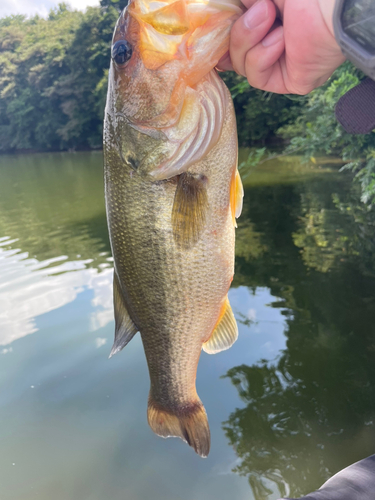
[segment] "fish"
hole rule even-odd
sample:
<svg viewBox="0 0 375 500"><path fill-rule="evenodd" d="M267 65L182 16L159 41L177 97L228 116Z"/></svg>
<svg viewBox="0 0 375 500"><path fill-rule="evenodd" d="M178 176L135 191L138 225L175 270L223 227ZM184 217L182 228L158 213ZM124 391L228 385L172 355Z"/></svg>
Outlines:
<svg viewBox="0 0 375 500"><path fill-rule="evenodd" d="M107 219L114 264L113 296L114 300L115 338L110 357L119 352L140 332L150 377L147 417L152 430L161 437L181 437L202 457L206 457L210 449L210 432L207 415L196 389L196 374L201 351L214 354L229 348L238 338L238 327L227 295L234 275L235 226L242 209L243 188L237 166L238 147L235 114L231 96L215 67L228 50L231 26L242 13L239 0L130 0L116 24L112 43L104 126L104 170Z"/></svg>

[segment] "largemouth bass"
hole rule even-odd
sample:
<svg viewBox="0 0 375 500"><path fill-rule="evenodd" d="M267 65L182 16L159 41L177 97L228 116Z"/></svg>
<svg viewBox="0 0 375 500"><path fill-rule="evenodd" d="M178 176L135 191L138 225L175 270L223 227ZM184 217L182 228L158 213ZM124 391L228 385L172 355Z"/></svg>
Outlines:
<svg viewBox="0 0 375 500"><path fill-rule="evenodd" d="M148 422L154 432L163 437L175 436L184 439L200 456L207 456L210 448L210 432L205 410L197 394L195 384L197 367L201 350L213 354L229 348L238 337L237 325L227 297L234 272L235 220L241 213L243 190L237 167L237 137L235 116L230 94L214 68L228 49L231 25L242 12L239 0L185 0L169 1L131 0L119 18L114 32L104 131L106 208L114 263L115 340L111 356L124 348L136 333L140 332L147 360L151 383L148 405Z"/></svg>

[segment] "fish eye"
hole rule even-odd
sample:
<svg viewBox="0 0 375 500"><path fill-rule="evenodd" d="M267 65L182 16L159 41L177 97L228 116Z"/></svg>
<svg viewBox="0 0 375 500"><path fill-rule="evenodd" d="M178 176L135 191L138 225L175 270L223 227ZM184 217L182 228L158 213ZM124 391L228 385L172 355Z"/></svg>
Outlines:
<svg viewBox="0 0 375 500"><path fill-rule="evenodd" d="M132 47L128 41L124 40L119 40L113 45L112 50L112 58L114 61L118 66L122 66L126 64L130 59L132 55Z"/></svg>

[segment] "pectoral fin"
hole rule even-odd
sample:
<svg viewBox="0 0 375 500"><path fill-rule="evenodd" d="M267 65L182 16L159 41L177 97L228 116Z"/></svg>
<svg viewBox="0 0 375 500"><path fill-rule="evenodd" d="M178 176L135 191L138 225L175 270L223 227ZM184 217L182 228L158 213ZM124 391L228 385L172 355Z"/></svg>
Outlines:
<svg viewBox="0 0 375 500"><path fill-rule="evenodd" d="M238 338L238 327L229 302L228 297L223 307L221 316L209 340L203 344L202 349L209 354L215 354L231 347Z"/></svg>
<svg viewBox="0 0 375 500"><path fill-rule="evenodd" d="M244 192L242 183L240 175L238 169L236 169L236 173L233 177L230 189L230 196L231 210L233 221L234 226L237 227L236 220L241 214L243 205L243 200Z"/></svg>
<svg viewBox="0 0 375 500"><path fill-rule="evenodd" d="M205 224L208 202L206 184L209 181L203 176L184 173L179 176L172 212L172 223L174 238L176 243L184 247L189 247L198 241Z"/></svg>
<svg viewBox="0 0 375 500"><path fill-rule="evenodd" d="M109 358L110 358L124 348L138 331L138 329L135 325L130 317L125 304L121 288L115 270L114 274L113 291L115 322L115 339Z"/></svg>

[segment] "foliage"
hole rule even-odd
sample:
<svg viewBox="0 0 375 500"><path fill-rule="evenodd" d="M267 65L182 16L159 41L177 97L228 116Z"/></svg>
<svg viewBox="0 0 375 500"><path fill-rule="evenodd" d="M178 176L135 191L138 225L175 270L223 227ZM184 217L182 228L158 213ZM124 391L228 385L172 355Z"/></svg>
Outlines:
<svg viewBox="0 0 375 500"><path fill-rule="evenodd" d="M325 85L315 90L305 97L295 99L295 104L287 108L289 115L285 122L282 126L280 116L276 117L281 127L272 128L272 132L279 138L284 140L287 144L282 154L302 153L306 160L321 155L332 155L341 157L344 163L343 170L349 170L356 173L356 179L362 187L362 202L371 203L375 198L375 133L364 135L354 135L348 134L335 118L335 106L342 95L359 83L365 76L348 62L339 68ZM244 163L243 170L250 168L274 156L264 148L251 152L248 161ZM244 83L232 86L232 93L240 92L241 95L249 92ZM244 130L251 130L252 123L246 120L246 113L244 113L245 123ZM249 106L257 106L249 100Z"/></svg>
<svg viewBox="0 0 375 500"><path fill-rule="evenodd" d="M85 14L72 10L65 4L61 4L51 12L47 20L36 16L28 20L23 16L9 16L0 21L0 151L31 149L36 150L60 150L72 148L101 147L102 121L106 89L106 72L110 55L110 44L114 25L118 16L117 10L111 4L105 8L88 8Z"/></svg>
<svg viewBox="0 0 375 500"><path fill-rule="evenodd" d="M259 143L265 144L274 138L277 131L281 126L293 123L299 115L305 98L300 98L292 99L288 96L273 94L255 89L249 86L247 80L233 73L221 74L223 79L230 89L234 102L236 112L238 129L239 143L242 146Z"/></svg>
<svg viewBox="0 0 375 500"><path fill-rule="evenodd" d="M294 124L282 128L278 131L283 137L291 140L291 148L301 147L309 158L317 153L332 154L340 154L347 159L351 159L361 152L364 142L363 135L359 139L355 136L347 134L335 118L335 106L341 96L360 82L358 71L352 69L354 68L348 63L339 68L328 83L324 86L313 91L308 97L302 112Z"/></svg>
<svg viewBox="0 0 375 500"><path fill-rule="evenodd" d="M305 106L301 109L301 113L295 123L284 126L277 132L281 137L290 141L287 152L298 150L303 152L306 158L314 157L320 154L340 156L345 164L343 168L357 173L357 179L362 185L362 201L369 203L375 198L375 133L364 135L349 135L335 119L335 107L340 97L353 87L359 83L364 76L349 63L345 63L335 73L326 85L313 91L308 97Z"/></svg>
<svg viewBox="0 0 375 500"><path fill-rule="evenodd" d="M119 14L126 6L128 2L127 0L101 0L100 3L101 7L105 9L114 8L116 9Z"/></svg>

